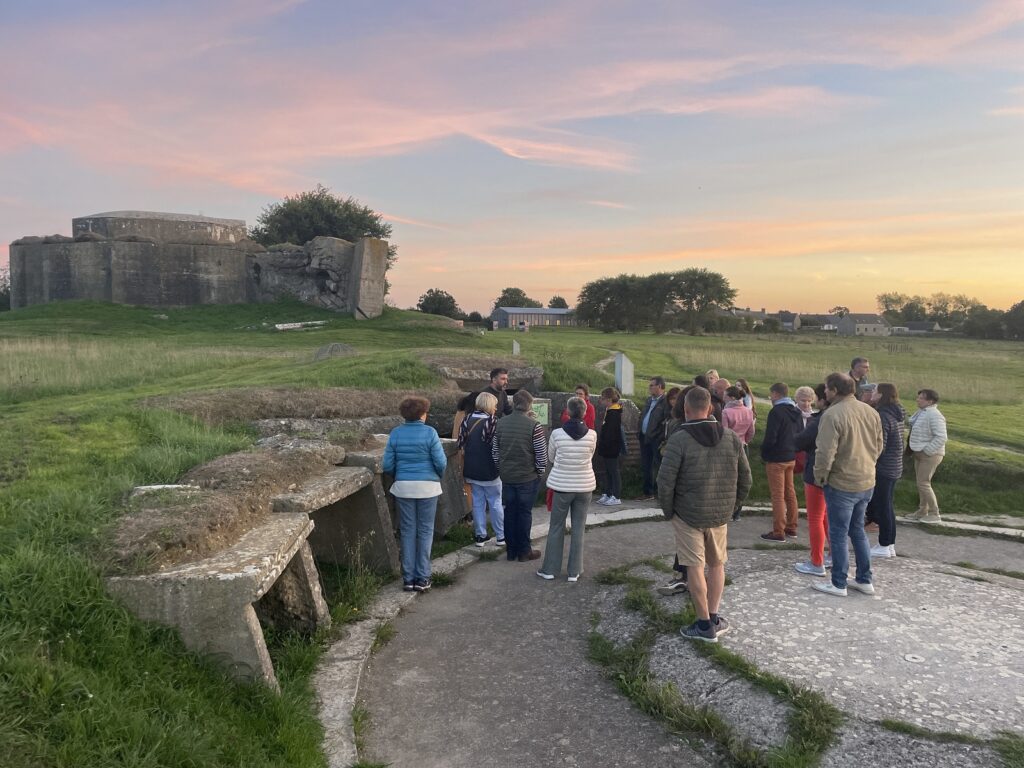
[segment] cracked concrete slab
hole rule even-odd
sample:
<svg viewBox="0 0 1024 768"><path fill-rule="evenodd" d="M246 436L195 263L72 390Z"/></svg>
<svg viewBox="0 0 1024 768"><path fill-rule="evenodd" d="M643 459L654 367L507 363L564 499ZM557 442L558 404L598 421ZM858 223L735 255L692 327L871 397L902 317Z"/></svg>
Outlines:
<svg viewBox="0 0 1024 768"><path fill-rule="evenodd" d="M690 642L675 635L661 635L652 646L649 657L649 669L658 681L672 683L687 703L696 707L706 707L721 717L737 736L762 751L783 746L788 736L788 722L793 710L789 704L737 675L723 670L697 651Z"/></svg>
<svg viewBox="0 0 1024 768"><path fill-rule="evenodd" d="M1003 730L1024 733L1024 584L983 582L948 573L949 567L901 558L874 564L876 595L871 597L851 591L845 599L822 594L810 589L813 578L793 572L790 553L740 552L730 570L733 586L727 591L722 610L736 628L722 642L764 670L819 691L845 712L870 713L873 719L898 719L934 731L990 737Z"/></svg>

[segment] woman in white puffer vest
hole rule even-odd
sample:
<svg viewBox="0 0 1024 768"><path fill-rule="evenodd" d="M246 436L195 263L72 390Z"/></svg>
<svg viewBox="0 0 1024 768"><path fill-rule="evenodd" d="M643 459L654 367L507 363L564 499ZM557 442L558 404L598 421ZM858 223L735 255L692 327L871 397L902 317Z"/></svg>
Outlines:
<svg viewBox="0 0 1024 768"><path fill-rule="evenodd" d="M597 434L584 423L587 407L583 398L573 397L568 402L567 409L569 418L560 429L553 430L549 440L548 453L551 468L546 484L554 493L544 561L537 575L546 580L552 580L560 573L562 563L566 517L570 517L572 529L567 573L569 582L577 582L582 571L582 565L585 525L592 494L596 486L592 463L597 443Z"/></svg>

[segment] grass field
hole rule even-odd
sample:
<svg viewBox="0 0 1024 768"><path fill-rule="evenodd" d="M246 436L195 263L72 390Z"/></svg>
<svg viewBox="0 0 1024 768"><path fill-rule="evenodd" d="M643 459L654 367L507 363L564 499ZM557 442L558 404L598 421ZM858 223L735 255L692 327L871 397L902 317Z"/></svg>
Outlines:
<svg viewBox="0 0 1024 768"><path fill-rule="evenodd" d="M583 330L479 333L455 329L444 320L394 310L375 321L361 322L286 301L274 305L154 310L85 303L57 304L0 314L0 752L3 766L315 766L324 764L308 677L327 638L273 637L273 652L284 695L277 697L258 687L239 687L206 662L185 650L173 633L140 624L105 595L102 585L105 531L116 518L124 493L136 484L172 482L192 465L251 444L253 433L243 423L208 429L180 415L138 407L143 397L218 388L289 385L432 389L440 383L420 355L449 350L482 355L505 354L518 339L526 361L545 366L545 387L565 390L584 380L596 388L612 380L593 366L614 351L626 351L637 366L637 392L644 392L646 375L661 374L679 383L712 366L729 378L745 375L762 397L773 380L813 384L830 370L846 370L851 357L861 353L872 360L875 381L895 380L906 396L924 385L940 390L952 440L935 484L944 512L1024 514L1018 492L1024 485L1024 350L1012 344L912 339L909 351L891 351L884 343L805 338L781 341L767 338L609 335ZM368 574L325 572L333 614L341 622L358 616L360 600L374 587ZM314 350L333 341L354 346L355 355L314 363ZM275 332L272 322L327 320L325 328L299 332ZM917 497L905 479L896 494L899 509L912 509ZM754 461L755 497L766 498L763 469Z"/></svg>

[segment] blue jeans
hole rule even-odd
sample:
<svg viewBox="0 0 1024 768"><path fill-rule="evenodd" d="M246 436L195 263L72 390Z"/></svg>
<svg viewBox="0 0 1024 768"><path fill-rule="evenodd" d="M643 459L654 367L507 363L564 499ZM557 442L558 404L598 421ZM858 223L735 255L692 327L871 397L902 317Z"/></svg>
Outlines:
<svg viewBox="0 0 1024 768"><path fill-rule="evenodd" d="M409 498L395 497L400 519L401 566L404 584L428 580L431 575L431 550L438 497L426 498Z"/></svg>
<svg viewBox="0 0 1024 768"><path fill-rule="evenodd" d="M832 563L831 579L834 587L846 589L848 577L847 571L849 563L848 547L846 543L847 537L853 542L856 566L856 582L866 584L872 582L872 575L870 564L870 548L867 536L863 528L866 508L873 494L873 488L860 492L845 492L825 484L823 491L825 495Z"/></svg>
<svg viewBox="0 0 1024 768"><path fill-rule="evenodd" d="M532 508L538 492L539 478L525 483L503 483L502 492L502 500L504 508L504 521L508 560L515 560L521 555L529 554L531 550L530 539L530 532L532 524Z"/></svg>
<svg viewBox="0 0 1024 768"><path fill-rule="evenodd" d="M486 536L487 509L490 509L491 525L498 540L505 539L504 526L504 513L502 501L502 485L485 486L469 483L472 491L474 534L478 536Z"/></svg>

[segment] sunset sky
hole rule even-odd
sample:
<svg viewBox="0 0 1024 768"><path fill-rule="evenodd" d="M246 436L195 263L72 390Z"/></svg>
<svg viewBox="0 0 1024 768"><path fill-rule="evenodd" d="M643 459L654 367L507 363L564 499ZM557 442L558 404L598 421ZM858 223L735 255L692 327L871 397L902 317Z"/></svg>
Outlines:
<svg viewBox="0 0 1024 768"><path fill-rule="evenodd" d="M727 276L741 306L821 312L839 303L867 313L882 291L965 293L1001 310L1024 298L1024 4L1023 0L879 2L490 2L266 0L192 2L0 0L0 265L7 260L6 242L27 234L70 233L71 217L121 208L201 214L254 221L264 205L323 183L341 196L353 195L392 221L400 261L391 276L393 303L405 308L432 286L451 292L465 311L486 311L504 286L518 286L541 302L558 293L574 304L581 284L602 276L707 267Z"/></svg>

